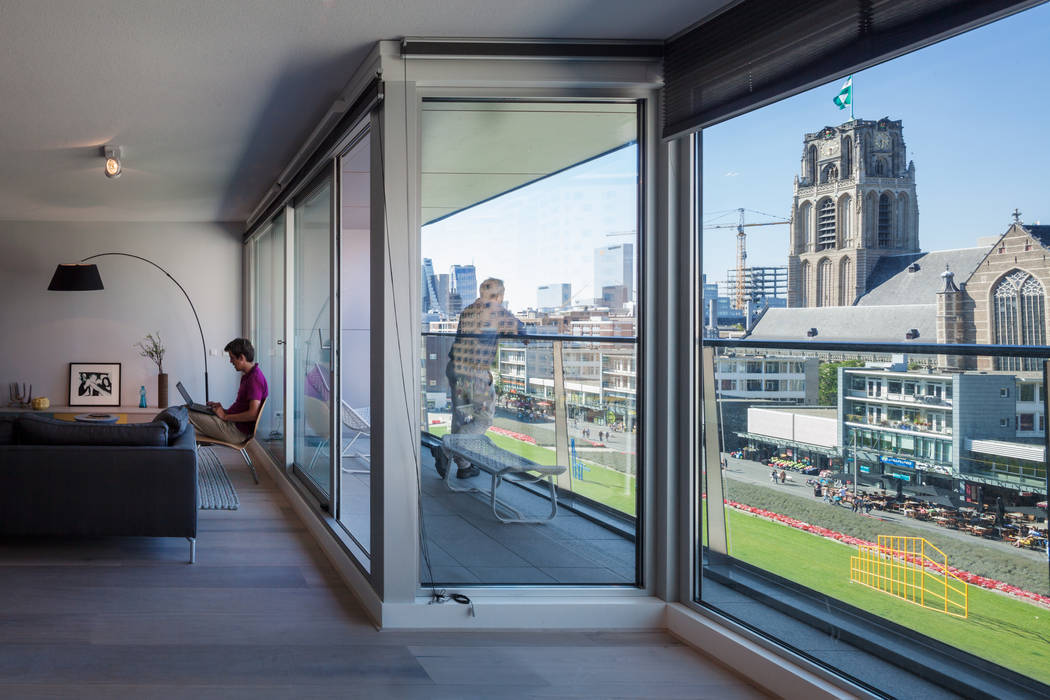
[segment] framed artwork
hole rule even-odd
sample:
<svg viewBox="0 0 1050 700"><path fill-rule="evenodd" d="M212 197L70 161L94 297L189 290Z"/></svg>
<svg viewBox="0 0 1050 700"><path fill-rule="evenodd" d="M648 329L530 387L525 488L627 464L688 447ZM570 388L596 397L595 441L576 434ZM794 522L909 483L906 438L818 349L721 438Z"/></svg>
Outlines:
<svg viewBox="0 0 1050 700"><path fill-rule="evenodd" d="M119 406L121 393L121 363L69 363L69 406Z"/></svg>

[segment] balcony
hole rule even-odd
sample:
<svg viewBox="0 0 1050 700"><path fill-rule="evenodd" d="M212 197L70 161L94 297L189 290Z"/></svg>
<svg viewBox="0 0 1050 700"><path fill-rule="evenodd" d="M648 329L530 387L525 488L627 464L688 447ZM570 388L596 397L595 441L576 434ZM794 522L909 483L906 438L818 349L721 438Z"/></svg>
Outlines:
<svg viewBox="0 0 1050 700"><path fill-rule="evenodd" d="M478 493L452 492L436 472L435 451L440 449L440 439L452 430L453 406L426 412L421 476L423 527L428 555L420 562L424 585L515 584L632 584L636 583L637 448L634 427L637 413L614 394L634 389L602 387L598 376L592 382L568 376L567 349L594 343L596 366L600 366L598 347L614 343L633 350L636 339L615 337L543 336L527 340L531 360L525 372L518 366L504 367L493 383L494 408L486 435L501 451L542 464L569 467L556 480L558 511L552 520L538 524L505 524L496 519L489 496L492 477L487 472L465 479L450 478L455 488L476 488ZM539 517L552 511L546 482L510 476L498 489L498 499L527 516ZM528 390L507 391L514 380L527 380ZM485 339L497 343L522 343L519 336ZM572 369L579 370L578 357L573 357Z"/></svg>
<svg viewBox="0 0 1050 700"><path fill-rule="evenodd" d="M893 394L885 392L873 395L862 389L850 389L845 394L848 398L883 403L891 403L914 406L925 406L949 408L953 406L953 400L934 396L907 394Z"/></svg>
<svg viewBox="0 0 1050 700"><path fill-rule="evenodd" d="M949 436L953 434L952 426L946 425L938 429L931 423L927 421L914 422L883 420L876 421L867 419L863 416L854 414L847 414L845 421L846 426L865 427L899 433L909 433L913 432L943 436Z"/></svg>

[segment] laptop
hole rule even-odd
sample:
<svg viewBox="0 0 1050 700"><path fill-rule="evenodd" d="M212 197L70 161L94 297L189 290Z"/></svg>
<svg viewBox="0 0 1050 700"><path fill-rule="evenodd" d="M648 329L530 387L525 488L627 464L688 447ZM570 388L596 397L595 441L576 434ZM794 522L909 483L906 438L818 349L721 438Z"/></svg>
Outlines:
<svg viewBox="0 0 1050 700"><path fill-rule="evenodd" d="M210 406L195 403L190 395L180 380L176 386L177 389L185 401L188 409L197 412L214 415L214 411Z"/></svg>

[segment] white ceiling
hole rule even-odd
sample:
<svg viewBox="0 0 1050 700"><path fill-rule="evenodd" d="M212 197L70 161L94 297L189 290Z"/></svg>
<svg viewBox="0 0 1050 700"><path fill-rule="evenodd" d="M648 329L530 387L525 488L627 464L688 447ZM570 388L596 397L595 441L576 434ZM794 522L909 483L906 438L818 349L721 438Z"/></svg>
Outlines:
<svg viewBox="0 0 1050 700"><path fill-rule="evenodd" d="M726 4L724 0L328 0L0 0L0 220L174 221L243 221L314 127L376 41L404 36L664 39ZM110 142L124 147L125 174L115 181L104 178L99 146Z"/></svg>

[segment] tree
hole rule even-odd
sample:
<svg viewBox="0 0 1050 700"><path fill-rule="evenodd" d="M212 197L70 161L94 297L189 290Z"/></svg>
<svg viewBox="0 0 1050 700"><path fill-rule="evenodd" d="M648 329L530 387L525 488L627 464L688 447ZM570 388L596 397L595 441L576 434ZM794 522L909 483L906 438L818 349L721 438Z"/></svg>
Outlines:
<svg viewBox="0 0 1050 700"><path fill-rule="evenodd" d="M821 363L818 370L819 382L819 395L818 400L821 405L836 405L838 392L838 369L841 367L856 367L863 366L863 362L856 360L848 360L850 361L828 362Z"/></svg>

